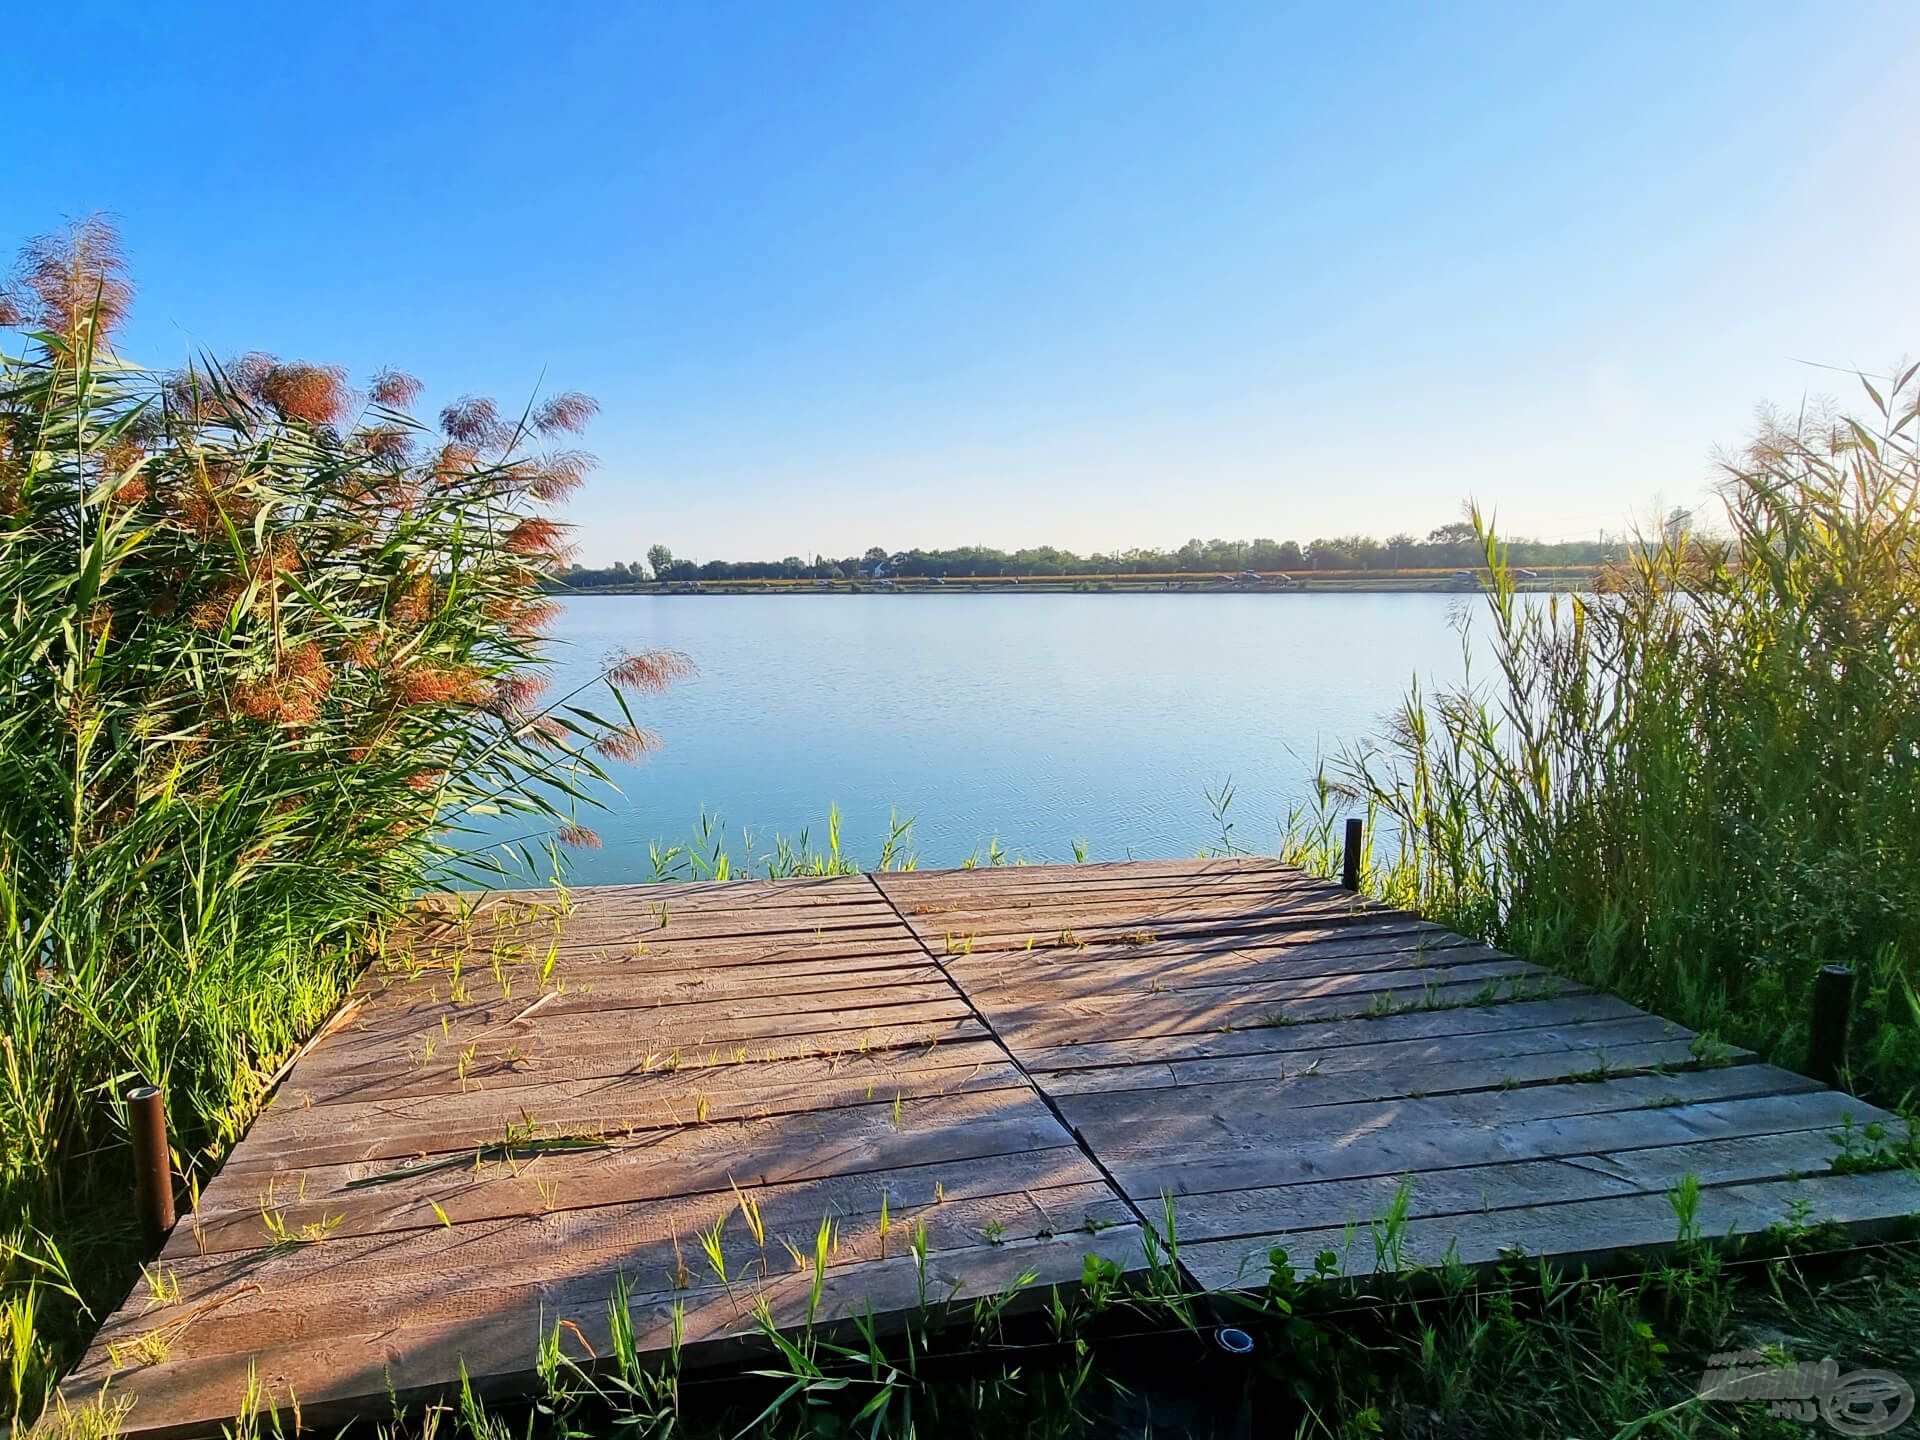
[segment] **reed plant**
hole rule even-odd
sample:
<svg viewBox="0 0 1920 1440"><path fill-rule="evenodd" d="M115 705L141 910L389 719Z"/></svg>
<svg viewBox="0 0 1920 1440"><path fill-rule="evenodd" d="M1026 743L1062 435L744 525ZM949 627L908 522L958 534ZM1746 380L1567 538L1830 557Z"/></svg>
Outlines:
<svg viewBox="0 0 1920 1440"><path fill-rule="evenodd" d="M546 512L580 483L592 462L569 443L595 412L587 397L562 393L513 416L484 399L460 399L429 424L413 414L420 384L390 370L356 394L341 369L253 354L161 374L122 360L112 342L132 294L112 230L96 220L28 246L0 320L17 338L0 357L0 1377L8 1410L31 1411L89 1319L124 1292L134 1271L122 1092L133 1081L159 1084L167 1093L177 1164L191 1185L255 1114L279 1064L333 1008L392 920L422 886L540 857L545 837L591 840L574 819L606 757L627 758L650 745L623 692L665 685L684 665L669 653L614 657L586 696L543 697L539 634L553 606L538 587L565 553L564 529ZM465 817L520 815L526 838L502 851L470 852Z"/></svg>
<svg viewBox="0 0 1920 1440"><path fill-rule="evenodd" d="M1596 577L1595 594L1524 599L1487 518L1473 515L1493 581L1466 639L1468 680L1439 695L1413 691L1384 738L1337 753L1322 770L1330 797L1369 806L1384 832L1371 885L1386 897L1792 1066L1806 1060L1810 987L1823 964L1852 966L1857 986L1851 1085L1897 1105L1920 1079L1920 403L1920 365L1863 385L1861 405L1767 416L1750 446L1721 460L1724 527L1711 534L1667 527Z"/></svg>

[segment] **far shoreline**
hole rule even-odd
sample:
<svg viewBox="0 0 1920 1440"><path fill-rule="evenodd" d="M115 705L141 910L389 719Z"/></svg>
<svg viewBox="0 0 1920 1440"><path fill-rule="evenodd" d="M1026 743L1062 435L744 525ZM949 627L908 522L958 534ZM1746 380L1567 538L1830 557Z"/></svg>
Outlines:
<svg viewBox="0 0 1920 1440"><path fill-rule="evenodd" d="M907 577L848 580L727 579L651 582L572 588L559 579L548 584L548 593L571 598L638 596L797 595L1133 594L1176 595L1449 594L1463 596L1486 594L1490 586L1486 572L1401 571L1384 573L1288 572L1251 579L1220 576L1131 576ZM1568 593L1592 590L1594 576L1590 567L1562 570L1543 570L1516 577L1515 589L1532 593Z"/></svg>

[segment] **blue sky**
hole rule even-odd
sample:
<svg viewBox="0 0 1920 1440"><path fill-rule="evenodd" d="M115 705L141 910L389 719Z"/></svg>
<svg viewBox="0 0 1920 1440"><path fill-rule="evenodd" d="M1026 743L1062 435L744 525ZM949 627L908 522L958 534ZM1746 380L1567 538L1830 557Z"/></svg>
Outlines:
<svg viewBox="0 0 1920 1440"><path fill-rule="evenodd" d="M10 17L7 98L18 142L0 163L0 244L97 209L119 216L140 291L125 349L152 364L245 349L421 374L430 399L579 387L606 407L590 438L604 469L572 508L587 561L636 557L656 541L699 559L971 542L1104 548L1214 536L1430 529L1476 495L1518 533L1584 536L1702 492L1713 446L1737 441L1763 397L1789 403L1848 383L1801 361L1885 369L1920 346L1920 4L1755 4L1434 6L1124 5L42 5Z"/></svg>

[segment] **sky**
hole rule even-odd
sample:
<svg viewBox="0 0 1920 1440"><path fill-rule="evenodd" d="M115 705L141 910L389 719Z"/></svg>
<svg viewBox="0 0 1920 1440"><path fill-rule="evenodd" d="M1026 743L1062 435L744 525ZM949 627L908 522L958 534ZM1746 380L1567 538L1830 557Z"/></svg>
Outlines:
<svg viewBox="0 0 1920 1440"><path fill-rule="evenodd" d="M915 4L100 4L71 0L10 15L7 109L16 139L0 159L0 248L94 211L118 217L139 293L122 351L155 366L249 350L421 376L430 408L468 392L514 401L564 388L597 396L599 475L570 507L585 563L639 558L655 542L700 560L977 544L1106 550L1203 538L1425 532L1477 498L1510 534L1583 539L1704 494L1716 449L1739 442L1760 403L1849 390L1848 367L1883 373L1920 349L1920 7L1902 3L1509 5Z"/></svg>

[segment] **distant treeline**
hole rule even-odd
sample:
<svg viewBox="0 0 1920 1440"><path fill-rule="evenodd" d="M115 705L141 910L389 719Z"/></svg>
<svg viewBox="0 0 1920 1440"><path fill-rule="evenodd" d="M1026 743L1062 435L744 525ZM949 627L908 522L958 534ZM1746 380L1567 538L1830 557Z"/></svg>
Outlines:
<svg viewBox="0 0 1920 1440"><path fill-rule="evenodd" d="M661 544L650 548L645 558L597 569L574 566L562 577L567 587L579 589L659 581L792 580L850 580L866 577L1056 576L1338 570L1380 570L1473 567L1485 561L1469 524L1458 522L1434 528L1424 538L1404 533L1383 538L1355 535L1297 541L1194 539L1176 549L1140 549L1084 555L1047 545L1010 551L980 546L892 551L876 546L857 556L734 561L683 559ZM1621 542L1599 539L1575 542L1511 541L1508 559L1518 567L1595 566L1620 555Z"/></svg>

